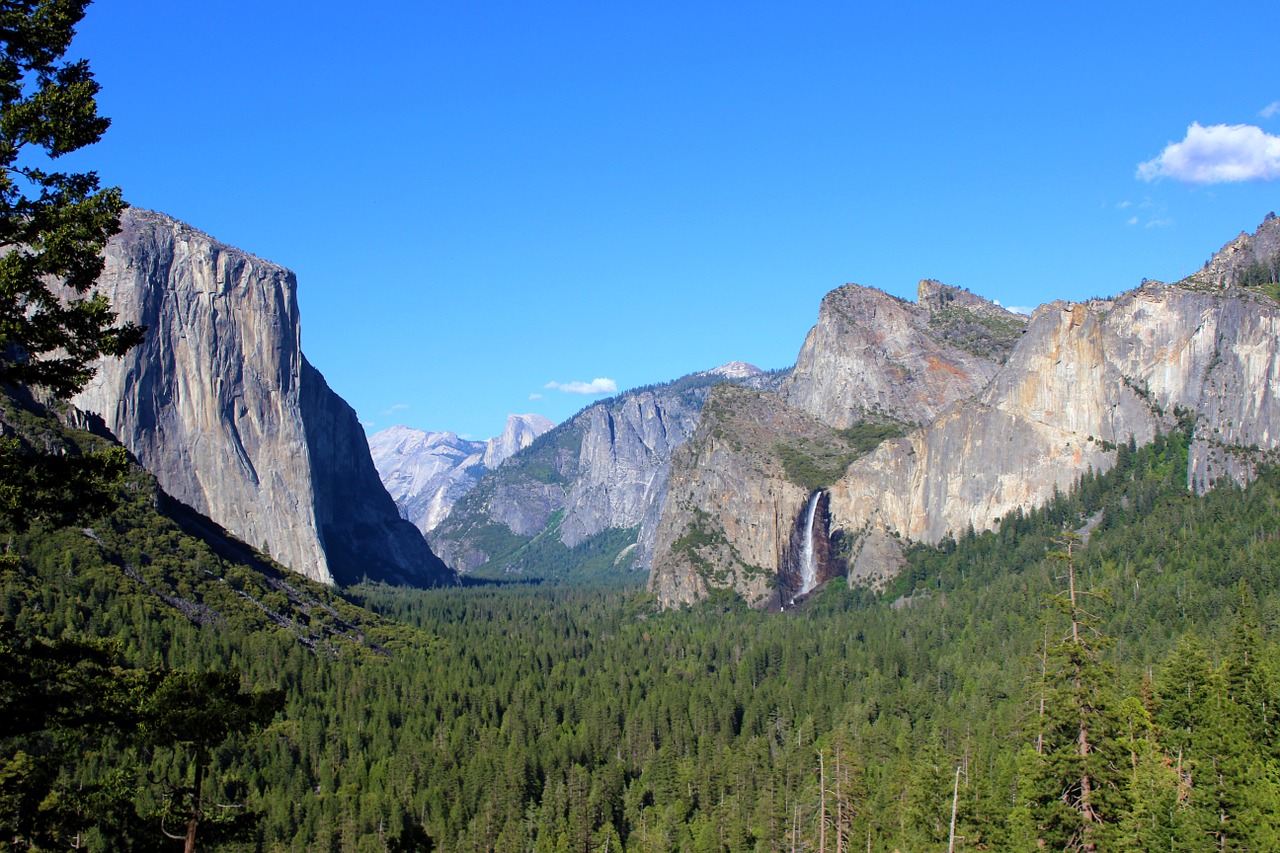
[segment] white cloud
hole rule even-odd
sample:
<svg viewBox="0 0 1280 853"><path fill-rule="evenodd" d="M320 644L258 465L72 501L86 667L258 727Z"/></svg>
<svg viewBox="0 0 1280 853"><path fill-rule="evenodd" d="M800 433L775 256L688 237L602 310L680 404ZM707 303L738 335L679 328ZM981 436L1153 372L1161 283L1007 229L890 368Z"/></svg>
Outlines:
<svg viewBox="0 0 1280 853"><path fill-rule="evenodd" d="M1023 306L1014 306L1007 306L1007 310L1011 312L1027 316L1029 316L1034 312L1034 308Z"/></svg>
<svg viewBox="0 0 1280 853"><path fill-rule="evenodd" d="M1132 206L1133 202L1126 200L1121 202L1116 205L1117 209L1124 210L1131 206Z"/></svg>
<svg viewBox="0 0 1280 853"><path fill-rule="evenodd" d="M535 392L530 394L529 399L533 401L539 400L543 399L543 395Z"/></svg>
<svg viewBox="0 0 1280 853"><path fill-rule="evenodd" d="M398 411L410 408L408 404L399 403L393 405L382 413L383 416L388 416Z"/></svg>
<svg viewBox="0 0 1280 853"><path fill-rule="evenodd" d="M1259 112L1259 117L1266 118L1272 118L1280 114L1280 100L1277 100L1270 103Z"/></svg>
<svg viewBox="0 0 1280 853"><path fill-rule="evenodd" d="M568 393L587 395L596 395L613 394L617 392L617 385L614 380L606 378L597 378L589 382L574 381L565 383L549 382L543 387L550 389Z"/></svg>
<svg viewBox="0 0 1280 853"><path fill-rule="evenodd" d="M1139 165L1136 177L1149 182L1166 176L1186 183L1207 184L1280 178L1280 137L1273 136L1253 125L1213 125L1206 128L1194 122L1188 129L1184 141L1168 144L1160 155Z"/></svg>
<svg viewBox="0 0 1280 853"><path fill-rule="evenodd" d="M1138 224L1140 218L1136 216L1132 216L1127 220L1127 224L1131 226Z"/></svg>

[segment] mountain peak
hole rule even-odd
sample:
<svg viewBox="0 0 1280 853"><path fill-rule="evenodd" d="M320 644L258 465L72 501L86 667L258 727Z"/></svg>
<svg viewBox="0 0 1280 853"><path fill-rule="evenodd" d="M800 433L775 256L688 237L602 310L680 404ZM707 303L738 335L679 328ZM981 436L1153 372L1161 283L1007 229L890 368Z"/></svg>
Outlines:
<svg viewBox="0 0 1280 853"><path fill-rule="evenodd" d="M1252 235L1243 232L1216 252L1201 270L1183 279L1179 284L1196 289L1224 289L1230 287L1246 287L1280 281L1280 218L1270 212Z"/></svg>
<svg viewBox="0 0 1280 853"><path fill-rule="evenodd" d="M765 372L754 365L741 361L732 361L704 372L704 375L710 375L721 376L727 379L744 379L761 375Z"/></svg>

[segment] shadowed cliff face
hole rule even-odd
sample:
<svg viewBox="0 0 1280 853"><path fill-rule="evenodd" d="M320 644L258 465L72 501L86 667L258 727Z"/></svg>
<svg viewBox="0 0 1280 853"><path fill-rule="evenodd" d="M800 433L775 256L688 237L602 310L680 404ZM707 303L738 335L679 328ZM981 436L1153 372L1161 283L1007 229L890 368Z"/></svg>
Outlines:
<svg viewBox="0 0 1280 853"><path fill-rule="evenodd" d="M355 411L328 387L324 377L303 358L301 411L312 468L314 510L323 547L333 579L342 586L360 582L364 578L411 585L453 583L453 574L431 550L415 526L399 517L395 504L381 484Z"/></svg>
<svg viewBox="0 0 1280 853"><path fill-rule="evenodd" d="M161 214L131 209L124 212L121 233L110 241L99 286L122 318L148 326L146 342L122 358L102 361L93 382L73 401L79 408L101 415L106 425L156 477L165 491L301 574L326 583L370 577L435 584L451 579L410 525L399 519L368 458L368 449L354 414L305 361L300 350L295 278L290 271L232 248ZM338 522L338 506L354 519L348 527Z"/></svg>

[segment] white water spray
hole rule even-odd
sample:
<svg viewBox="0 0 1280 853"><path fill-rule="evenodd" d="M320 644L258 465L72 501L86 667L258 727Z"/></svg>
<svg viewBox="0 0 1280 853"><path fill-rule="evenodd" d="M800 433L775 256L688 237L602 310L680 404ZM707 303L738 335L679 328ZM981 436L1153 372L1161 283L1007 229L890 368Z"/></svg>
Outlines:
<svg viewBox="0 0 1280 853"><path fill-rule="evenodd" d="M801 587L797 594L797 597L811 591L816 584L816 570L813 537L813 524L821 492L819 489L812 494L809 502L804 537L804 544L802 552L801 575Z"/></svg>

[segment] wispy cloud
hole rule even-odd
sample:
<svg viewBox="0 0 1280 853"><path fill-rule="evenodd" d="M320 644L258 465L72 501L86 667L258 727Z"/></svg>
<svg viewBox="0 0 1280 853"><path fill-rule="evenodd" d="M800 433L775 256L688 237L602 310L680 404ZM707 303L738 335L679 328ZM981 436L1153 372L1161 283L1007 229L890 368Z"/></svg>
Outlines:
<svg viewBox="0 0 1280 853"><path fill-rule="evenodd" d="M1280 100L1277 100L1270 103L1259 112L1259 117L1268 119L1280 115Z"/></svg>
<svg viewBox="0 0 1280 853"><path fill-rule="evenodd" d="M530 394L529 399L533 401L539 400L543 399L543 395L535 392Z"/></svg>
<svg viewBox="0 0 1280 853"><path fill-rule="evenodd" d="M1117 209L1123 210L1128 208L1132 206L1134 202L1127 200L1120 202L1116 205Z"/></svg>
<svg viewBox="0 0 1280 853"><path fill-rule="evenodd" d="M1129 214L1125 218L1125 224L1130 227L1136 227L1140 226L1148 228L1165 227L1173 224L1173 220L1169 215L1166 205L1155 202L1149 197L1145 197L1139 202L1126 202L1122 205L1118 205L1121 210Z"/></svg>
<svg viewBox="0 0 1280 853"><path fill-rule="evenodd" d="M1250 125L1214 125L1205 127L1193 122L1183 141L1169 144L1157 157L1138 165L1136 177L1147 182L1167 177L1187 183L1208 184L1280 178L1280 137L1268 134L1258 127Z"/></svg>
<svg viewBox="0 0 1280 853"><path fill-rule="evenodd" d="M617 392L617 385L614 380L606 378L595 378L591 382L573 381L565 383L549 382L543 387L549 389L569 393L585 395L596 395L613 394Z"/></svg>
<svg viewBox="0 0 1280 853"><path fill-rule="evenodd" d="M1007 306L1007 310L1011 312L1027 316L1030 316L1034 311L1034 307L1018 306L1009 305L1011 306Z"/></svg>
<svg viewBox="0 0 1280 853"><path fill-rule="evenodd" d="M398 411L410 408L408 404L398 403L393 405L383 412L382 411L382 416L388 416Z"/></svg>

